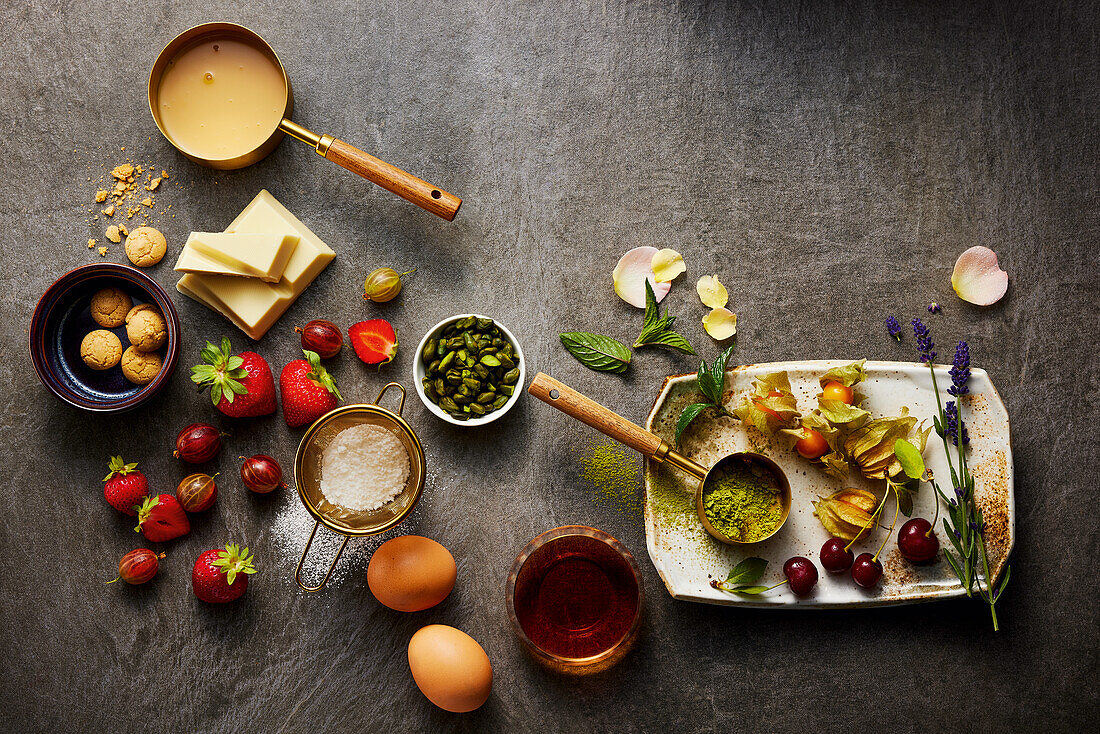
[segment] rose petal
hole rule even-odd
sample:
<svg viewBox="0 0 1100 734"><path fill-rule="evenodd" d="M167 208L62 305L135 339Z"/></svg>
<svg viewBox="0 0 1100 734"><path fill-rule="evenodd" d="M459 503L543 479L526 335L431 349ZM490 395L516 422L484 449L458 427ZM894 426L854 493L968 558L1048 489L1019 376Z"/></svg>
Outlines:
<svg viewBox="0 0 1100 734"><path fill-rule="evenodd" d="M983 306L991 305L1001 299L1006 294L1008 283L1008 274L999 267L996 253L985 246L973 246L960 255L955 264L951 279L952 285L959 297L966 301Z"/></svg>
<svg viewBox="0 0 1100 734"><path fill-rule="evenodd" d="M671 288L671 283L658 283L652 269L652 261L658 251L655 247L643 246L630 250L621 257L613 272L614 289L617 295L628 303L638 308L645 308L646 294L644 282L648 279L652 286L656 300L660 302L668 293Z"/></svg>
<svg viewBox="0 0 1100 734"><path fill-rule="evenodd" d="M686 265L681 254L674 250L666 248L659 251L652 257L651 266L658 283L671 282L678 276L686 271Z"/></svg>
<svg viewBox="0 0 1100 734"><path fill-rule="evenodd" d="M704 276L698 280L696 288L699 296L703 304L711 308L721 308L727 305L728 299L728 291L719 281L716 276Z"/></svg>
<svg viewBox="0 0 1100 734"><path fill-rule="evenodd" d="M707 333L716 340L720 341L728 339L736 334L737 317L736 314L723 307L719 307L713 309L709 314L702 319L702 323Z"/></svg>

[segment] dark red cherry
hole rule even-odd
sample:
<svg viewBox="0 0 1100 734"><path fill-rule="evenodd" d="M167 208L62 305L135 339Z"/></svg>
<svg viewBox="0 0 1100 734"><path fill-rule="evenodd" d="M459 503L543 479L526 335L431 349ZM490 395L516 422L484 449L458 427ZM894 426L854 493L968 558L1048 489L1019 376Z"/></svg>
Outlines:
<svg viewBox="0 0 1100 734"><path fill-rule="evenodd" d="M923 518L913 518L903 524L899 531L897 541L900 552L907 560L917 563L927 562L935 558L939 551L940 546L937 535L932 531L930 522Z"/></svg>
<svg viewBox="0 0 1100 734"><path fill-rule="evenodd" d="M847 571L852 565L854 557L853 553L847 549L845 541L838 538L831 538L823 544L820 553L820 560L825 570L831 573L841 573Z"/></svg>
<svg viewBox="0 0 1100 734"><path fill-rule="evenodd" d="M812 591L818 580L818 572L816 567L808 558L797 556L786 561L783 567L783 572L787 579L792 592L799 596L806 596Z"/></svg>
<svg viewBox="0 0 1100 734"><path fill-rule="evenodd" d="M883 572L882 564L869 553L866 552L861 554L856 558L852 567L852 579L859 585L864 588L872 588L878 583L882 576Z"/></svg>

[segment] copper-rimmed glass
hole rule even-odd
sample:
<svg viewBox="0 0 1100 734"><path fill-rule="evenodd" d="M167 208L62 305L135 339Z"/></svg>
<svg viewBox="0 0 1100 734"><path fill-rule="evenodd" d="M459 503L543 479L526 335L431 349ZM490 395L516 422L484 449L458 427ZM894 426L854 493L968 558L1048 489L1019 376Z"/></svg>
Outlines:
<svg viewBox="0 0 1100 734"><path fill-rule="evenodd" d="M543 533L527 544L514 561L507 580L507 603L509 618L519 640L538 661L557 672L586 675L607 669L624 657L636 641L641 625L643 602L641 577L635 558L616 538L601 530L584 526L564 526ZM540 630L525 628L522 620L529 605L540 603L540 595L556 570L560 571L563 563L581 559L597 566L612 582L605 588L594 586L601 593L623 593L631 595L627 601L634 605L633 617L616 619L579 619L575 617L556 620L560 631L577 636L577 649L596 643L600 648L575 655L549 650L539 644ZM567 583L570 579L559 574L556 583ZM569 610L554 610L568 617Z"/></svg>

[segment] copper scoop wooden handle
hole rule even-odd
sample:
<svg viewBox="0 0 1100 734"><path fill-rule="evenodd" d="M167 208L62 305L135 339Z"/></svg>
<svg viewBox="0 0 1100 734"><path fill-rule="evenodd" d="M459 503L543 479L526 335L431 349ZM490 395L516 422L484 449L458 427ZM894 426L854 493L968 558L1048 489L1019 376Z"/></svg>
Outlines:
<svg viewBox="0 0 1100 734"><path fill-rule="evenodd" d="M462 203L461 199L365 152L341 140L323 135L317 151L327 159L365 178L416 205L448 221L452 221Z"/></svg>
<svg viewBox="0 0 1100 734"><path fill-rule="evenodd" d="M664 452L668 452L667 445L662 439L542 372L536 375L528 389L529 393L547 404L637 451L648 457L658 455L664 445Z"/></svg>

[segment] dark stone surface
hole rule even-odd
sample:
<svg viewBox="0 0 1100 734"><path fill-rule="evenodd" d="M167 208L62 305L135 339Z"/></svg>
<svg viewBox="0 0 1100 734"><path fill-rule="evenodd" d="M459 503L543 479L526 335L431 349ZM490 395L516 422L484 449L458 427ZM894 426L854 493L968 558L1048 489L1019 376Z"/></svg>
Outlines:
<svg viewBox="0 0 1100 734"><path fill-rule="evenodd" d="M8 731L365 731L1080 730L1098 716L1095 443L1100 374L1097 363L1097 16L1088 3L773 3L337 2L78 3L32 0L0 9L0 125L4 132L1 280L4 508L0 532L0 727ZM129 522L104 505L99 486L110 453L141 461L157 490L170 491L185 471L169 454L178 427L216 415L180 370L161 400L125 418L90 417L58 403L36 382L24 344L37 295L62 272L95 258L83 243L103 230L86 222L96 179L129 154L170 170L157 206L174 205L161 222L175 251L191 229L221 228L262 187L267 187L335 248L340 256L258 347L278 369L295 354L292 326L323 315L344 324L378 314L394 321L405 349L380 373L343 354L334 370L350 399L369 399L391 377L407 382L415 341L436 320L472 307L497 316L518 334L533 370L548 371L639 421L664 375L693 369L695 360L643 352L626 378L589 373L561 350L556 332L585 327L630 340L641 318L611 293L610 271L621 252L637 243L677 247L691 268L666 302L709 358L715 349L699 327L694 278L715 271L728 286L742 325L734 360L741 363L807 358L908 359L909 349L885 338L882 319L916 315L934 298L945 312L930 320L943 354L961 337L1001 390L1013 420L1018 536L1001 634L993 635L984 606L966 601L840 613L741 611L672 601L646 558L641 518L597 497L579 478L577 456L594 434L528 398L495 427L469 432L443 426L413 399L406 411L427 447L430 474L426 498L403 530L434 536L455 552L461 574L455 592L437 609L407 616L381 608L365 587L365 562L380 539L355 544L333 588L315 596L297 592L291 573L309 525L293 494L250 497L234 478L237 455L266 451L289 463L299 436L277 417L232 424L220 500L185 539L168 545L163 574L145 588L105 586L121 553L141 545ZM155 130L145 103L145 77L158 50L179 30L210 19L235 19L261 32L281 54L296 87L296 121L346 138L466 199L458 220L449 225L324 162L293 140L250 169L226 174L198 168L175 154ZM575 521L619 536L641 561L648 602L643 640L626 662L597 680L567 680L542 671L522 654L506 623L502 583L515 552L542 529ZM496 666L493 696L481 711L461 717L438 711L416 691L404 660L408 636L429 621L454 624L480 640ZM235 538L255 548L261 572L240 604L216 609L193 598L187 576L198 552ZM972 308L953 297L948 275L957 254L974 243L994 247L1012 278L1008 297L990 309ZM418 268L401 302L379 309L359 301L361 279L378 264ZM198 305L179 297L186 366L206 339L229 333L242 349L248 340ZM167 261L151 272L167 288L175 282Z"/></svg>

